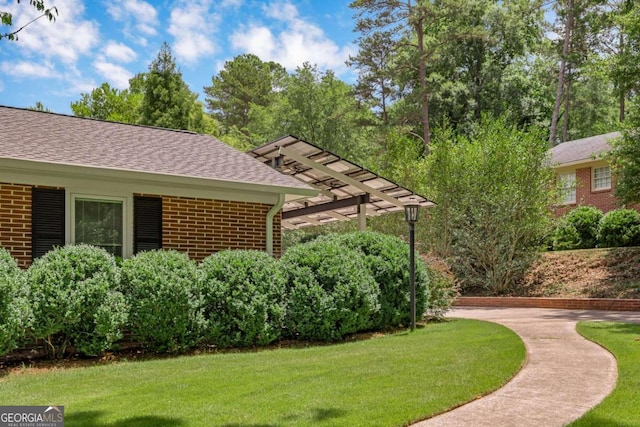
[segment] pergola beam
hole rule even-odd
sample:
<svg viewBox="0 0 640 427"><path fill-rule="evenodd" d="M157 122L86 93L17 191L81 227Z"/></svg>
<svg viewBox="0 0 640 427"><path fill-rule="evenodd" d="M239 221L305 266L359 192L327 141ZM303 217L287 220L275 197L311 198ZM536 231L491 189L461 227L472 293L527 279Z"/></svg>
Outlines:
<svg viewBox="0 0 640 427"><path fill-rule="evenodd" d="M386 201L403 209L404 204L397 199L364 184L359 181L312 160L299 154L287 147L280 147L280 153L306 166L316 169L325 174L363 191L363 193L369 193Z"/></svg>

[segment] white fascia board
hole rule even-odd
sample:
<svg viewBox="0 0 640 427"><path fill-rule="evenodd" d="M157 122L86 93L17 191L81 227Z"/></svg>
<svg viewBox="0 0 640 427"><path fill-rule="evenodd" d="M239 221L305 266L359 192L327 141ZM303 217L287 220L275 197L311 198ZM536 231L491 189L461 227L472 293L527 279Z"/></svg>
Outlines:
<svg viewBox="0 0 640 427"><path fill-rule="evenodd" d="M85 182L87 186L94 185L125 187L136 193L156 194L161 195L205 198L223 200L276 204L279 194L285 194L288 201L317 195L318 190L301 188L228 181L166 174L157 174L118 169L96 168L84 166L14 159L0 158L0 181L23 184L62 187L77 186L79 182Z"/></svg>

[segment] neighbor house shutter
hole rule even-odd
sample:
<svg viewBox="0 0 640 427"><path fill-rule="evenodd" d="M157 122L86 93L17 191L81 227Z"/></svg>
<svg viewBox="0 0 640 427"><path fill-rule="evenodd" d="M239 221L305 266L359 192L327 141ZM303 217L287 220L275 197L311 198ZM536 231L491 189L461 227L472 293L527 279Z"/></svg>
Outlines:
<svg viewBox="0 0 640 427"><path fill-rule="evenodd" d="M143 251L162 248L162 199L158 197L148 197L134 196L134 254Z"/></svg>
<svg viewBox="0 0 640 427"><path fill-rule="evenodd" d="M35 259L43 255L55 247L64 246L65 242L65 190L50 189L32 188L32 259Z"/></svg>

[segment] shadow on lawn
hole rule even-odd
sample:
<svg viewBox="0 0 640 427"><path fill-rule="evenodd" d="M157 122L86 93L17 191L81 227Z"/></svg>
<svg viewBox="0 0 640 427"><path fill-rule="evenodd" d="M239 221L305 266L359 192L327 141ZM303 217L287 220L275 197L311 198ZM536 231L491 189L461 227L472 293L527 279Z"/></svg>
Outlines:
<svg viewBox="0 0 640 427"><path fill-rule="evenodd" d="M71 427L155 427L174 427L186 425L182 420L156 416L137 416L125 419L125 420L108 423L99 422L99 418L103 415L103 412L95 411L84 411L65 414L65 425Z"/></svg>

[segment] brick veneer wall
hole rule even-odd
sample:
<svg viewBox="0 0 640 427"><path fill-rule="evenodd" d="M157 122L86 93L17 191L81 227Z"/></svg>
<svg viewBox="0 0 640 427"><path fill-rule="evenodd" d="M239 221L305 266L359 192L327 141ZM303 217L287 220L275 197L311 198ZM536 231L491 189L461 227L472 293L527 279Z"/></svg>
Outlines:
<svg viewBox="0 0 640 427"><path fill-rule="evenodd" d="M31 186L18 184L6 183L0 183L0 247L7 249L16 260L21 268L27 268L31 263L31 204L32 206Z"/></svg>
<svg viewBox="0 0 640 427"><path fill-rule="evenodd" d="M507 307L530 308L547 308L566 309L589 310L633 311L640 311L640 299L621 299L599 298L551 298L529 297L459 297L453 305L460 306L489 307Z"/></svg>
<svg viewBox="0 0 640 427"><path fill-rule="evenodd" d="M213 253L227 249L237 249L266 250L266 215L272 206L264 204L213 200L208 199L162 196L163 204L162 226L163 230L163 248L176 250L187 253L193 259L200 260ZM273 247L275 256L279 256L281 252L281 215L277 214L273 221Z"/></svg>
<svg viewBox="0 0 640 427"><path fill-rule="evenodd" d="M554 213L558 217L562 216L577 206L593 206L599 209L604 213L619 208L614 193L615 183L613 179L611 189L605 190L592 191L591 179L592 175L592 167L576 169L576 203L563 205L559 206L554 209Z"/></svg>

